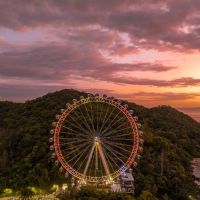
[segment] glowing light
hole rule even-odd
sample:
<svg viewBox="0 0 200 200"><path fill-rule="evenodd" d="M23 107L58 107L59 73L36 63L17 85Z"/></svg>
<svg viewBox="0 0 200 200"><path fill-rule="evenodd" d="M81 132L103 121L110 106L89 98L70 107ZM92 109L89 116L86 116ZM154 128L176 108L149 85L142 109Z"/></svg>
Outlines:
<svg viewBox="0 0 200 200"><path fill-rule="evenodd" d="M55 191L60 187L56 184L54 184L51 188L52 191Z"/></svg>
<svg viewBox="0 0 200 200"><path fill-rule="evenodd" d="M65 190L69 187L68 186L67 184L63 184L62 187L63 190Z"/></svg>
<svg viewBox="0 0 200 200"><path fill-rule="evenodd" d="M84 179L81 180L77 182L81 184L83 185L86 185L86 180Z"/></svg>
<svg viewBox="0 0 200 200"><path fill-rule="evenodd" d="M39 193L39 191L34 187L29 187L30 190L35 193Z"/></svg>
<svg viewBox="0 0 200 200"><path fill-rule="evenodd" d="M4 189L3 193L6 195L11 195L13 193L12 189L8 188Z"/></svg>

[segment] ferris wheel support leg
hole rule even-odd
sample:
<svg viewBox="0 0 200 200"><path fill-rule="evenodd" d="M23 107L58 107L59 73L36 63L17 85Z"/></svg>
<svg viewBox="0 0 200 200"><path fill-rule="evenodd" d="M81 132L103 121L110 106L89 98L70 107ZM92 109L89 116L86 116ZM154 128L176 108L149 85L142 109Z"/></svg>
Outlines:
<svg viewBox="0 0 200 200"><path fill-rule="evenodd" d="M95 144L93 144L93 145L88 158L84 171L83 175L85 176L87 172L89 165L91 161L94 150L95 146Z"/></svg>
<svg viewBox="0 0 200 200"><path fill-rule="evenodd" d="M99 152L101 159L103 163L104 168L106 173L106 175L110 177L110 171L105 157L100 143L99 143L97 147L98 147Z"/></svg>
<svg viewBox="0 0 200 200"><path fill-rule="evenodd" d="M98 170L98 148L96 144L95 146L95 162L96 170Z"/></svg>

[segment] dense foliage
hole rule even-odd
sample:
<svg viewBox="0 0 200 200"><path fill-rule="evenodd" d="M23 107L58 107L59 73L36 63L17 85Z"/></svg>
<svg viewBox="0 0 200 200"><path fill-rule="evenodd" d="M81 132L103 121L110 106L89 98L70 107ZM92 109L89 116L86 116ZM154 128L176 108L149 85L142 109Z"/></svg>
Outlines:
<svg viewBox="0 0 200 200"><path fill-rule="evenodd" d="M123 193L117 192L112 192L104 190L97 189L94 187L83 187L79 190L73 191L69 193L65 193L61 195L60 195L59 199L62 200L135 200L135 198L129 195Z"/></svg>
<svg viewBox="0 0 200 200"><path fill-rule="evenodd" d="M81 95L85 96L87 94L73 90L63 90L36 99L22 104L18 104L7 102L0 102L0 192L7 188L11 188L14 190L18 190L22 188L35 186L44 189L48 189L52 184L65 182L64 174L60 174L57 168L52 162L48 140L52 122L55 118L55 114L59 112L60 108L64 107L66 102L70 102L72 99L77 98ZM162 106L150 109L132 103L128 103L130 108L134 110L139 119L143 125L144 131L144 152L142 158L134 172L135 179L136 195L138 198L142 195L151 195L156 197L160 200L173 199L183 200L188 198L189 195L195 195L199 189L195 186L191 170L191 166L190 162L193 157L200 157L200 124L195 121L188 116L168 106Z"/></svg>

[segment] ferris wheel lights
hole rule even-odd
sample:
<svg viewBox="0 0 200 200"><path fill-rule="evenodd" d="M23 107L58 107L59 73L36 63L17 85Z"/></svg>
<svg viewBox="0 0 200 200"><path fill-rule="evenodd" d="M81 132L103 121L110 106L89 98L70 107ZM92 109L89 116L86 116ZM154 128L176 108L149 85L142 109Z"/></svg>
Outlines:
<svg viewBox="0 0 200 200"><path fill-rule="evenodd" d="M139 150L141 154L143 151L143 147L140 147Z"/></svg>
<svg viewBox="0 0 200 200"><path fill-rule="evenodd" d="M60 113L63 113L67 110L64 109L59 110L62 112Z"/></svg>
<svg viewBox="0 0 200 200"><path fill-rule="evenodd" d="M118 99L116 101L118 105L121 105L122 102Z"/></svg>
<svg viewBox="0 0 200 200"><path fill-rule="evenodd" d="M53 138L49 138L49 142L53 142Z"/></svg>
<svg viewBox="0 0 200 200"><path fill-rule="evenodd" d="M86 180L84 179L82 179L77 182L83 185L86 185Z"/></svg>
<svg viewBox="0 0 200 200"><path fill-rule="evenodd" d="M50 147L51 152L53 149L54 151L54 146L52 144Z"/></svg>
<svg viewBox="0 0 200 200"><path fill-rule="evenodd" d="M134 171L132 170L134 169L130 168L127 170L131 173Z"/></svg>
<svg viewBox="0 0 200 200"><path fill-rule="evenodd" d="M59 120L60 116L61 115L56 115L56 119Z"/></svg>
<svg viewBox="0 0 200 200"><path fill-rule="evenodd" d="M106 99L107 97L107 95L105 94L103 94L103 98Z"/></svg>
<svg viewBox="0 0 200 200"><path fill-rule="evenodd" d="M93 95L89 93L88 94L87 93L88 97L92 97Z"/></svg>
<svg viewBox="0 0 200 200"><path fill-rule="evenodd" d="M52 153L51 157L54 158L56 157L56 154L54 153Z"/></svg>
<svg viewBox="0 0 200 200"><path fill-rule="evenodd" d="M66 103L66 107L67 109L70 105L70 103Z"/></svg>
<svg viewBox="0 0 200 200"><path fill-rule="evenodd" d="M139 135L142 136L143 136L143 131L139 131Z"/></svg>
<svg viewBox="0 0 200 200"><path fill-rule="evenodd" d="M65 178L68 178L69 174L67 171L65 174Z"/></svg>
<svg viewBox="0 0 200 200"><path fill-rule="evenodd" d="M74 104L77 103L77 99L73 99L73 102Z"/></svg>
<svg viewBox="0 0 200 200"><path fill-rule="evenodd" d="M129 114L133 115L132 114L134 113L133 110L129 110Z"/></svg>
<svg viewBox="0 0 200 200"><path fill-rule="evenodd" d="M144 141L143 139L140 139L140 144L143 145Z"/></svg>
<svg viewBox="0 0 200 200"><path fill-rule="evenodd" d="M133 165L135 167L139 164L136 162L134 162Z"/></svg>
<svg viewBox="0 0 200 200"><path fill-rule="evenodd" d="M127 103L126 105L125 103L124 108L126 108L127 110L128 106Z"/></svg>
<svg viewBox="0 0 200 200"><path fill-rule="evenodd" d="M52 130L54 129L50 130L50 134L54 134L54 130Z"/></svg>
<svg viewBox="0 0 200 200"><path fill-rule="evenodd" d="M137 123L137 125L139 129L143 127L142 126L140 123Z"/></svg>
<svg viewBox="0 0 200 200"><path fill-rule="evenodd" d="M110 184L114 182L112 177L110 175L109 177L105 182L106 185Z"/></svg>
<svg viewBox="0 0 200 200"><path fill-rule="evenodd" d="M63 172L63 168L62 165L59 169L60 172Z"/></svg>
<svg viewBox="0 0 200 200"><path fill-rule="evenodd" d="M52 125L54 127L56 127L57 123L58 122L53 122Z"/></svg>
<svg viewBox="0 0 200 200"><path fill-rule="evenodd" d="M57 159L55 162L56 167L57 166L59 165L59 161Z"/></svg>

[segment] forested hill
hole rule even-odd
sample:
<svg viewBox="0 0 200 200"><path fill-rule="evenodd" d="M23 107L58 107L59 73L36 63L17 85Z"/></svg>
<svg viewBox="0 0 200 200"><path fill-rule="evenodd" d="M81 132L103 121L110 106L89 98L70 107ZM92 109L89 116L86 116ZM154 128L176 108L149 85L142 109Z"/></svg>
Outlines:
<svg viewBox="0 0 200 200"><path fill-rule="evenodd" d="M0 191L6 188L18 189L29 186L36 186L40 188L49 188L52 184L65 181L64 175L59 173L57 169L52 162L48 139L49 137L49 131L57 113L65 106L66 102L69 102L77 98L81 95L85 96L87 94L73 90L62 90L62 91L51 93L37 99L23 103L0 102ZM149 109L132 103L128 103L130 109L134 110L140 121L143 125L144 133L144 150L142 158L134 171L136 191L136 195L139 195L143 190L147 190L160 200L169 198L173 200L178 199L182 200L188 199L188 195L195 194L198 190L194 184L192 175L190 162L193 157L200 157L200 124L188 116L168 106L162 106Z"/></svg>

